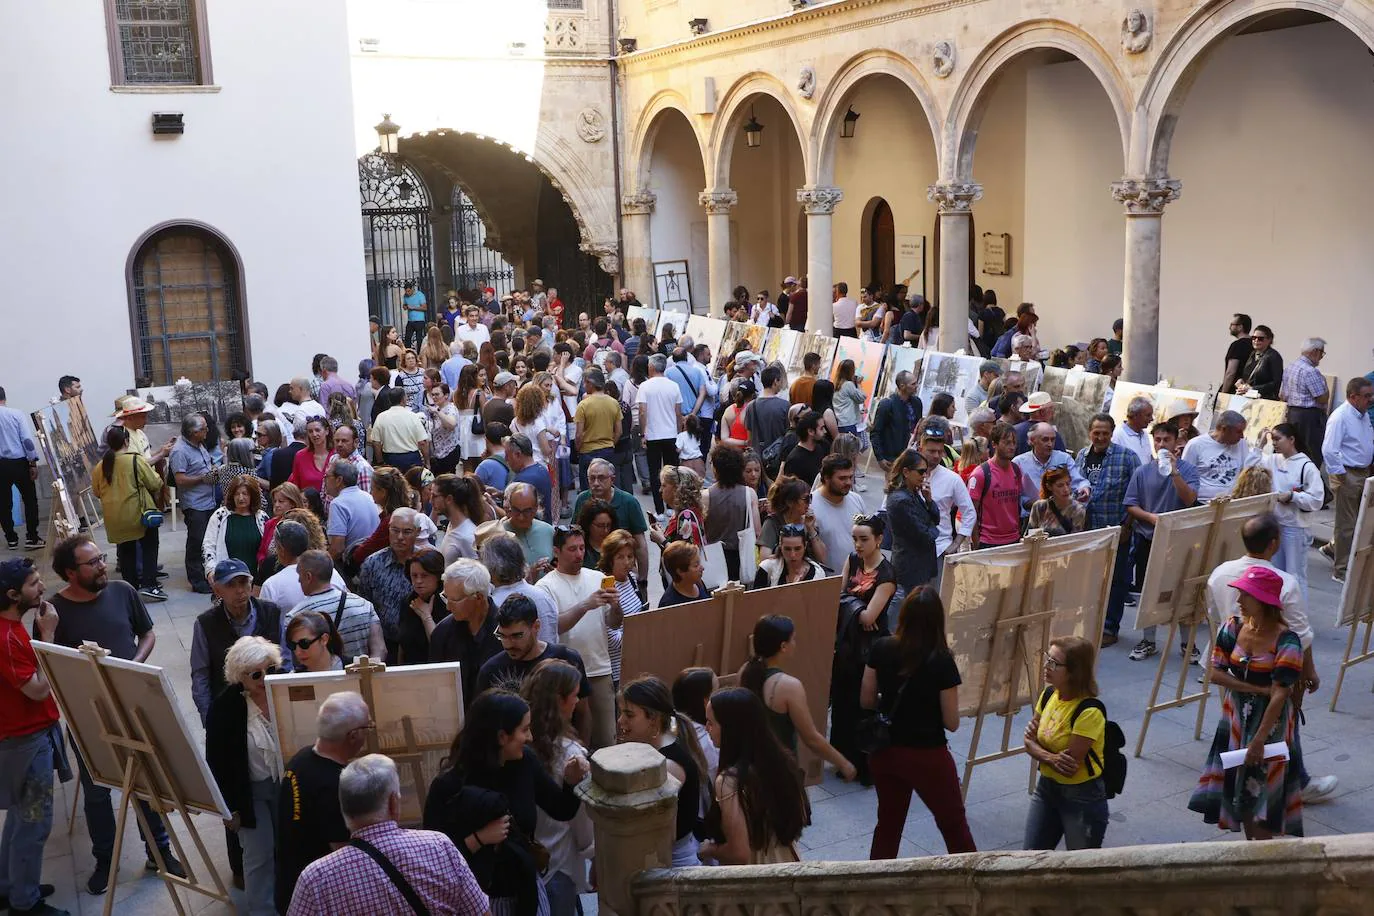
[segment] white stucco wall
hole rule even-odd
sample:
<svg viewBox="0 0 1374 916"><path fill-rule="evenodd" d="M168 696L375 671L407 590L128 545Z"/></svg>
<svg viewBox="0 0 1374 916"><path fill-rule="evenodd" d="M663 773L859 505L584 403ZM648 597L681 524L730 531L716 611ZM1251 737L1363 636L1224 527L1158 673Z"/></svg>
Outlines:
<svg viewBox="0 0 1374 916"><path fill-rule="evenodd" d="M732 244L738 251L731 256L735 263L732 275L735 284L744 285L753 293L766 288L776 297L781 279L790 274L799 275L805 272L805 266L797 261L798 216L803 206L796 200L796 190L805 185L801 148L795 129L782 108L770 99L764 98L755 103L756 115L765 128L760 147L749 150L742 137L734 144L729 180L739 197L739 203L732 212ZM712 303L713 307L720 308L723 303Z"/></svg>
<svg viewBox="0 0 1374 916"><path fill-rule="evenodd" d="M0 13L0 113L11 128L0 172L0 195L6 214L0 273L9 279L3 309L11 359L0 376L12 407L31 411L55 393L57 376L68 371L83 378L89 410L98 419L132 383L134 372L125 275L126 262L139 235L163 221L192 220L211 225L235 245L244 263L251 371L272 386L308 368L313 352L330 352L349 370L367 351L367 331L344 14L341 6L269 3L265 0L210 0L207 5L214 77L219 93L112 93L102 5L6 4ZM187 129L182 137L154 140L150 130L152 112L182 111Z"/></svg>
<svg viewBox="0 0 1374 916"><path fill-rule="evenodd" d="M1235 37L1220 47L1201 74L1184 108L1173 146L1170 174L1183 182L1183 198L1167 207L1163 223L1160 366L1162 373L1182 383L1204 387L1219 381L1229 313L1242 310L1276 330L1276 347L1288 360L1297 356L1301 338L1317 334L1330 342L1323 368L1345 379L1369 371L1374 263L1365 229L1374 210L1374 188L1366 179L1369 149L1374 148L1374 79L1367 50L1338 24L1324 24ZM1120 141L1105 98L1086 69L1070 63L1032 71L1028 93L1025 232L1027 256L1025 296L1042 305L1042 339L1056 342L1105 334L1120 311L1124 236L1121 213L1105 185L1120 173Z"/></svg>

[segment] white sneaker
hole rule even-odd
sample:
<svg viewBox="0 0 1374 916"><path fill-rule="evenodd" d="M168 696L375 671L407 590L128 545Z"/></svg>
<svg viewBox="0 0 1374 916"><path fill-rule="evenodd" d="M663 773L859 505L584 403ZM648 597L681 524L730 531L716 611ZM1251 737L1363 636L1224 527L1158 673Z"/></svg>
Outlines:
<svg viewBox="0 0 1374 916"><path fill-rule="evenodd" d="M1302 791L1302 799L1304 804L1319 804L1330 800L1330 796L1338 784L1338 778L1334 774L1321 777L1312 778Z"/></svg>
<svg viewBox="0 0 1374 916"><path fill-rule="evenodd" d="M1127 657L1132 661L1143 660L1157 654L1157 647L1155 642L1142 639Z"/></svg>

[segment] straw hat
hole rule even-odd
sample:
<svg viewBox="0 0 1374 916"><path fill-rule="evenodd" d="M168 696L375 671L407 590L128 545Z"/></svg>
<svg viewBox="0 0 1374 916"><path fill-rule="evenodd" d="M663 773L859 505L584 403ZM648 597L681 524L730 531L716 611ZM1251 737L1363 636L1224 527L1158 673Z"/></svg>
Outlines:
<svg viewBox="0 0 1374 916"><path fill-rule="evenodd" d="M1185 415L1191 415L1196 417L1199 413L1198 409L1182 398L1179 398L1172 401L1169 405L1166 411L1166 420L1172 420Z"/></svg>
<svg viewBox="0 0 1374 916"><path fill-rule="evenodd" d="M1028 399L1019 409L1021 413L1029 414L1053 405L1053 399L1049 393L1041 391L1032 394Z"/></svg>
<svg viewBox="0 0 1374 916"><path fill-rule="evenodd" d="M114 417L118 419L137 414L152 412L155 408L140 397L135 395L125 395L116 399Z"/></svg>

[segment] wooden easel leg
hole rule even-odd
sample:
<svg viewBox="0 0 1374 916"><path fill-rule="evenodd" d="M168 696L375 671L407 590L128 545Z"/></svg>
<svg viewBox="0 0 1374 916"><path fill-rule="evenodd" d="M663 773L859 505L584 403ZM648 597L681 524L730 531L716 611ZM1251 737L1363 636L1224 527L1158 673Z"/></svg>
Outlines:
<svg viewBox="0 0 1374 916"><path fill-rule="evenodd" d="M961 790L962 797L966 800L972 772L977 757L981 734L986 714L980 711L976 718L970 745L964 768Z"/></svg>
<svg viewBox="0 0 1374 916"><path fill-rule="evenodd" d="M127 824L129 807L132 803L137 763L133 758L127 758L124 765L124 776L121 788L120 810L118 814L110 867L109 879L103 911L104 916L111 916L119 877L119 865L121 857L124 836Z"/></svg>
<svg viewBox="0 0 1374 916"><path fill-rule="evenodd" d="M1138 758L1142 755L1144 742L1152 716L1155 711L1160 687L1164 676L1168 658L1168 654L1172 647L1176 624L1170 624L1165 648L1161 653L1147 706L1135 749L1134 756Z"/></svg>
<svg viewBox="0 0 1374 916"><path fill-rule="evenodd" d="M1194 741L1200 740L1204 723L1206 709L1210 695L1211 673L1212 669L1208 658L1202 658L1199 663L1203 671L1202 696L1199 702L1199 707L1195 725ZM1215 646L1218 633L1217 628L1213 626L1210 617L1207 624L1210 635L1210 646Z"/></svg>
<svg viewBox="0 0 1374 916"><path fill-rule="evenodd" d="M75 819L80 804L81 790L81 784L79 780L73 780L73 798L71 810L69 817L67 834L69 837L73 834Z"/></svg>

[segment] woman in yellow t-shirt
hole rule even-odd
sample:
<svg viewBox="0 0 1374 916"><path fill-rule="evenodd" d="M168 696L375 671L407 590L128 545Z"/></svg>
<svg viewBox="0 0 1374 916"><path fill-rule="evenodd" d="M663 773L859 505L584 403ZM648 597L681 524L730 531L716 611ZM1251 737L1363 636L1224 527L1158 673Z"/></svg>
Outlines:
<svg viewBox="0 0 1374 916"><path fill-rule="evenodd" d="M1025 849L1055 849L1063 838L1066 849L1101 848L1109 815L1102 769L1106 718L1101 704L1095 701L1098 691L1095 679L1095 648L1088 640L1073 636L1053 639L1043 665L1048 694L1037 701L1035 715L1027 727L1024 738L1026 750L1039 764L1040 773L1027 818L1023 843ZM1084 701L1093 701L1075 717L1074 713Z"/></svg>

